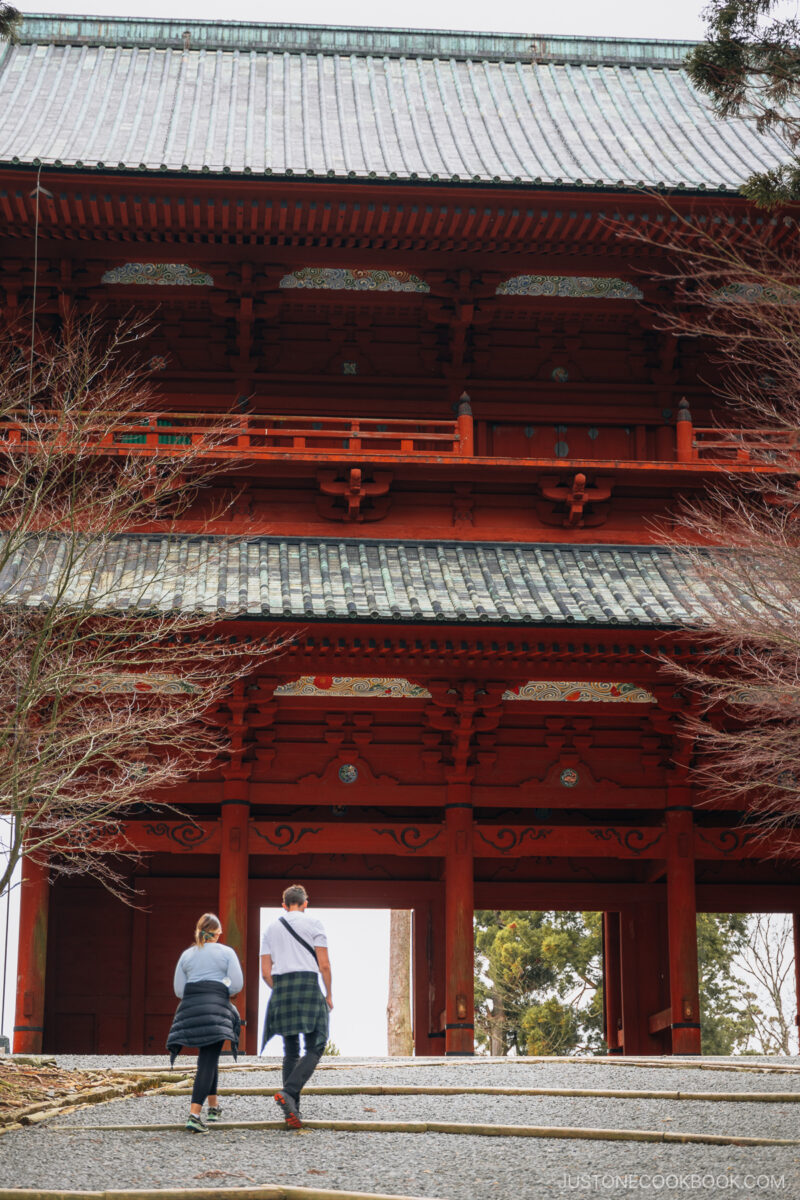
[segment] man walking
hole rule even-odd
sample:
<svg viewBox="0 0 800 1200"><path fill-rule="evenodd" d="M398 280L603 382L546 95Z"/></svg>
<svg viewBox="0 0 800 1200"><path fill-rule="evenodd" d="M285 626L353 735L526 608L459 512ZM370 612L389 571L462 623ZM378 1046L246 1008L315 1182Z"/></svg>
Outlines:
<svg viewBox="0 0 800 1200"><path fill-rule="evenodd" d="M284 1046L283 1087L274 1097L291 1129L302 1129L299 1105L301 1091L312 1075L324 1051L328 1038L328 1012L333 1009L331 970L325 931L320 921L307 915L308 896L303 886L296 884L284 890L282 902L285 913L265 931L261 947L261 970L263 978L272 991L267 1010L261 1051L272 1036L281 1034ZM324 982L326 995L322 994L319 985L320 973ZM303 1057L300 1056L300 1033L304 1037Z"/></svg>

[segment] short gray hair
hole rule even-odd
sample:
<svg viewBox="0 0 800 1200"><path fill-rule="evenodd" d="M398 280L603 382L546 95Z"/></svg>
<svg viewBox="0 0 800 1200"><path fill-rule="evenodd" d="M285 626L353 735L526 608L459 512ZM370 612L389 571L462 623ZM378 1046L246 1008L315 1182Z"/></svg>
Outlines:
<svg viewBox="0 0 800 1200"><path fill-rule="evenodd" d="M287 908L297 905L302 905L308 898L306 890L301 884L294 884L287 888L283 893L283 902Z"/></svg>

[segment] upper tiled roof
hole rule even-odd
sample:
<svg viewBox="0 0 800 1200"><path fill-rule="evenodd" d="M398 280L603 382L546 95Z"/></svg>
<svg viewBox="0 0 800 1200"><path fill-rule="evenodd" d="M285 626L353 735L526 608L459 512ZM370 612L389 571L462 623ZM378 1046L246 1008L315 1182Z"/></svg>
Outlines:
<svg viewBox="0 0 800 1200"><path fill-rule="evenodd" d="M98 607L178 609L273 619L435 622L543 625L664 627L678 625L699 614L701 587L678 552L658 547L538 544L534 545L337 540L139 535L123 535L111 541L103 567L92 576ZM55 593L62 557L52 542L43 554L0 575L0 595L39 606ZM77 582L66 598L78 598L81 588Z"/></svg>
<svg viewBox="0 0 800 1200"><path fill-rule="evenodd" d="M680 66L692 43L340 28L104 18L28 17L18 45L5 48L0 66L0 163L50 163L113 170L224 172L346 178L626 187L639 185L736 190L749 175L786 158L779 140L738 120L716 121Z"/></svg>

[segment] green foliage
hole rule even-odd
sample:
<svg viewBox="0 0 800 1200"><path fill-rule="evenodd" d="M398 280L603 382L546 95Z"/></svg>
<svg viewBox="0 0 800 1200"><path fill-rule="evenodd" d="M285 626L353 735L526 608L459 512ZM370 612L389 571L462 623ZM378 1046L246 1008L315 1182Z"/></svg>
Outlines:
<svg viewBox="0 0 800 1200"><path fill-rule="evenodd" d="M14 43L17 39L17 31L22 19L22 14L15 8L3 0L0 0L0 41L7 40Z"/></svg>
<svg viewBox="0 0 800 1200"><path fill-rule="evenodd" d="M697 88L711 98L716 113L723 118L742 116L753 118L759 130L773 129L788 145L790 157L786 164L752 176L742 190L756 204L768 208L800 200L800 162L796 153L800 139L800 123L790 108L800 95L800 23L796 18L771 19L770 14L779 7L778 0L711 0L704 13L707 21L707 39L689 54L686 63L690 77Z"/></svg>
<svg viewBox="0 0 800 1200"><path fill-rule="evenodd" d="M333 1041L329 1040L326 1044L323 1052L323 1056L339 1057L341 1053L339 1049Z"/></svg>
<svg viewBox="0 0 800 1200"><path fill-rule="evenodd" d="M479 1047L493 1054L561 1055L604 1052L600 913L481 911L475 913L476 967L476 1036ZM753 1032L747 993L733 971L734 961L749 941L748 917L736 914L699 914L697 919L703 1053L725 1055L744 1051Z"/></svg>
<svg viewBox="0 0 800 1200"><path fill-rule="evenodd" d="M600 952L600 913L516 912L482 911L476 913L476 1033L479 1045L495 1054L505 1054L512 1050L520 1054L572 1053L578 1050L592 1051L601 1045L601 1011L598 1002L598 988L601 981Z"/></svg>
<svg viewBox="0 0 800 1200"><path fill-rule="evenodd" d="M742 981L732 975L733 961L748 943L748 916L740 914L698 914L697 922L702 1044L704 1054L727 1055L743 1051L753 1031L752 1020L748 1013Z"/></svg>

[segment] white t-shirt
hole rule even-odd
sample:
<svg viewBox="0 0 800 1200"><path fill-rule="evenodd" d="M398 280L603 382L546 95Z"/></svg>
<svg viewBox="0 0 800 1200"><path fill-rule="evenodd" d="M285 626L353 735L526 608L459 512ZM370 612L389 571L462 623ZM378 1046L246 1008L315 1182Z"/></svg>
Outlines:
<svg viewBox="0 0 800 1200"><path fill-rule="evenodd" d="M317 971L317 964L312 956L289 932L278 919L268 927L262 938L261 955L271 956L273 974L283 974L300 971ZM282 913L287 921L308 944L315 947L327 947L327 938L321 921L298 910Z"/></svg>

